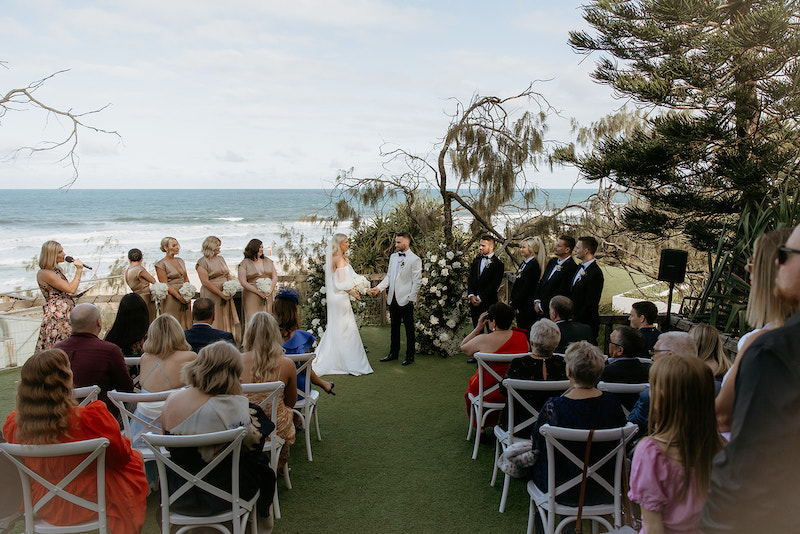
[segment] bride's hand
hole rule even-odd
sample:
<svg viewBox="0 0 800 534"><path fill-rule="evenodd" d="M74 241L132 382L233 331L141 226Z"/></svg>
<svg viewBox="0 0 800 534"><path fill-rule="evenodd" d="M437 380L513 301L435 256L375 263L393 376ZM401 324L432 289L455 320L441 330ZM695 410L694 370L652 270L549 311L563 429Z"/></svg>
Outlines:
<svg viewBox="0 0 800 534"><path fill-rule="evenodd" d="M356 300L360 300L360 295L357 291L353 290L351 290L350 293Z"/></svg>

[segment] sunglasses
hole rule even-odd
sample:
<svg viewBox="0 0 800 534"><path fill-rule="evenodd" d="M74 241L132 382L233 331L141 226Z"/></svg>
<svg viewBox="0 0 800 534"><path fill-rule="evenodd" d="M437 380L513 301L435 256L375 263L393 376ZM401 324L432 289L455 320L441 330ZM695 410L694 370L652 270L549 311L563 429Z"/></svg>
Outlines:
<svg viewBox="0 0 800 534"><path fill-rule="evenodd" d="M778 247L778 254L777 256L778 264L781 265L785 264L788 259L789 254L800 254L800 250L789 248L784 246Z"/></svg>

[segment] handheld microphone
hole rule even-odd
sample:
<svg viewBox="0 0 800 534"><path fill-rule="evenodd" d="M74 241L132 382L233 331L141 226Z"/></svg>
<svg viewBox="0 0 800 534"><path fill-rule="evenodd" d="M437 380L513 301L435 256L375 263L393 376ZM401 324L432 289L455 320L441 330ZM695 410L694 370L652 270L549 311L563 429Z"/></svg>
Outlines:
<svg viewBox="0 0 800 534"><path fill-rule="evenodd" d="M67 256L63 259L68 263L72 263L74 262L74 258L70 256ZM92 267L89 266L85 264L83 264L83 267L89 270L93 270Z"/></svg>

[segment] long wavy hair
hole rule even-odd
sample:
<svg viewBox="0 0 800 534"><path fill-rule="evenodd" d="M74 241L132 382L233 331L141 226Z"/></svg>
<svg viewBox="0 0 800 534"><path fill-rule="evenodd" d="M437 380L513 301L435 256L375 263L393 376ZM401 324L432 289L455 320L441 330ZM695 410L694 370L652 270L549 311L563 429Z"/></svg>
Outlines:
<svg viewBox="0 0 800 534"><path fill-rule="evenodd" d="M191 345L186 341L183 329L178 321L172 316L168 314L162 314L153 321L149 327L146 340L143 345L142 350L147 353L159 359L163 359L178 351L182 350L186 351L191 350Z"/></svg>
<svg viewBox="0 0 800 534"><path fill-rule="evenodd" d="M278 324L274 317L266 312L257 312L251 318L247 326L244 338L244 350L253 353L252 382L267 382L277 378L277 371L280 359L284 354L284 350L281 344L282 338Z"/></svg>
<svg viewBox="0 0 800 534"><path fill-rule="evenodd" d="M183 366L181 372L181 378L183 382L211 396L222 395L242 395L240 379L243 369L241 355L236 347L226 341L218 341L200 349L197 358Z"/></svg>
<svg viewBox="0 0 800 534"><path fill-rule="evenodd" d="M279 292L274 301L272 311L278 323L282 338L290 338L292 333L300 327L300 321L298 308L294 301L288 298L282 297Z"/></svg>
<svg viewBox="0 0 800 534"><path fill-rule="evenodd" d="M710 325L705 323L701 323L694 326L690 329L689 334L696 343L698 350L698 357L708 365L714 375L715 379L721 379L732 366L730 359L726 356L723 347L722 340L717 329Z"/></svg>
<svg viewBox="0 0 800 534"><path fill-rule="evenodd" d="M59 436L68 436L70 410L77 404L72 394L73 384L70 363L67 355L62 349L49 349L37 353L28 359L22 367L16 395L16 421L19 428L19 442L34 444L54 443L59 441Z"/></svg>
<svg viewBox="0 0 800 534"><path fill-rule="evenodd" d="M705 495L709 489L713 456L722 448L722 440L717 428L714 399L715 395L714 378L710 368L699 358L674 354L668 354L655 361L650 370L651 402L649 414L649 432L650 436L668 445L673 444L677 446L680 456L680 462L684 470L683 484L679 498L684 499L691 484L693 472L698 495Z"/></svg>
<svg viewBox="0 0 800 534"><path fill-rule="evenodd" d="M120 347L124 355L131 354L139 347L146 336L150 325L148 308L141 296L135 293L129 293L122 297L113 325L105 336L105 340L115 344Z"/></svg>
<svg viewBox="0 0 800 534"><path fill-rule="evenodd" d="M538 262L540 269L539 280L542 277L547 258L547 254L542 239L538 236L524 238L520 243L520 247L523 243L527 245L532 254L532 257Z"/></svg>
<svg viewBox="0 0 800 534"><path fill-rule="evenodd" d="M783 228L765 233L758 237L754 243L751 273L751 284L747 307L746 320L749 326L755 329L763 328L767 324L778 327L782 326L786 318L792 315L795 310L782 299L777 298L774 294L775 282L777 271L776 261L778 248L784 245L792 232L793 228Z"/></svg>

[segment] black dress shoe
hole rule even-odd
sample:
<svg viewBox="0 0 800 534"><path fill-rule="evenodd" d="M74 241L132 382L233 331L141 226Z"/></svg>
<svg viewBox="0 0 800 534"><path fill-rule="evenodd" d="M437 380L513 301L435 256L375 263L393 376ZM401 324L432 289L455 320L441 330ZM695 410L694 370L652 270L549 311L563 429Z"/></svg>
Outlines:
<svg viewBox="0 0 800 534"><path fill-rule="evenodd" d="M466 363L471 364L476 364L477 362L478 361L474 358L469 358Z"/></svg>
<svg viewBox="0 0 800 534"><path fill-rule="evenodd" d="M402 365L404 366L409 365L414 363L414 357L407 357L403 360Z"/></svg>
<svg viewBox="0 0 800 534"><path fill-rule="evenodd" d="M378 361L385 362L396 360L399 359L397 355L390 354L382 358Z"/></svg>

